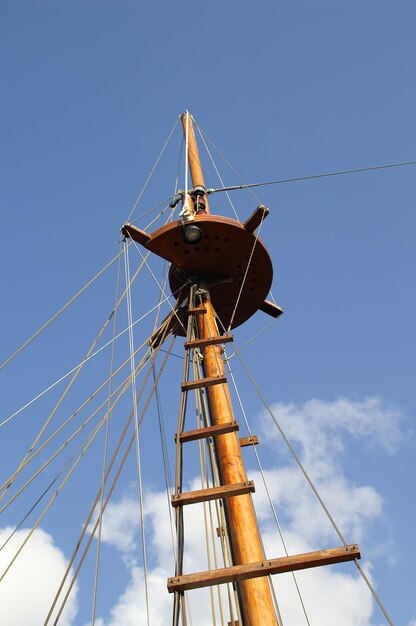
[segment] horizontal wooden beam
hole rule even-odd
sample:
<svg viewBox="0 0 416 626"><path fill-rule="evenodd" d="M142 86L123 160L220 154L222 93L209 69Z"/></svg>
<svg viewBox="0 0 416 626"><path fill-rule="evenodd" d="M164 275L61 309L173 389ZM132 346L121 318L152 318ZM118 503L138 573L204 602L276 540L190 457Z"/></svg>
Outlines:
<svg viewBox="0 0 416 626"><path fill-rule="evenodd" d="M202 347L219 344L231 342L233 341L233 335L229 334L225 335L205 338L200 338L188 341L184 343L184 348L187 349Z"/></svg>
<svg viewBox="0 0 416 626"><path fill-rule="evenodd" d="M260 224L267 216L270 210L263 205L259 205L248 219L243 225L245 230L252 233Z"/></svg>
<svg viewBox="0 0 416 626"><path fill-rule="evenodd" d="M267 300L266 299L260 307L260 310L265 313L275 318L277 318L281 315L283 314L283 309L277 305Z"/></svg>
<svg viewBox="0 0 416 626"><path fill-rule="evenodd" d="M187 309L187 313L190 315L199 314L204 314L207 312L206 308L197 308L191 307Z"/></svg>
<svg viewBox="0 0 416 626"><path fill-rule="evenodd" d="M179 440L181 443L186 442L220 435L239 430L239 426L238 422L234 421L233 422L220 424L202 428L189 431L182 432L179 436ZM177 441L177 435L175 435L175 441Z"/></svg>
<svg viewBox="0 0 416 626"><path fill-rule="evenodd" d="M275 574L294 571L349 561L362 558L357 544L347 546L273 559L260 562L234 566L225 568L169 578L167 586L169 593L233 582Z"/></svg>
<svg viewBox="0 0 416 626"><path fill-rule="evenodd" d="M150 238L150 235L130 223L126 223L121 229L121 233L126 237L132 238L135 241L139 243L145 247Z"/></svg>
<svg viewBox="0 0 416 626"><path fill-rule="evenodd" d="M228 485L223 485L216 487L199 490L173 495L171 498L171 503L173 507L182 506L212 500L232 497L254 492L255 488L253 481L245 481L247 482Z"/></svg>
<svg viewBox="0 0 416 626"><path fill-rule="evenodd" d="M221 376L215 376L198 379L192 381L182 382L181 387L182 391L187 391L203 387L207 387L212 386L218 384L227 383L226 375Z"/></svg>
<svg viewBox="0 0 416 626"><path fill-rule="evenodd" d="M241 447L245 447L253 445L258 445L259 443L258 436L254 435L248 437L240 438L240 445Z"/></svg>

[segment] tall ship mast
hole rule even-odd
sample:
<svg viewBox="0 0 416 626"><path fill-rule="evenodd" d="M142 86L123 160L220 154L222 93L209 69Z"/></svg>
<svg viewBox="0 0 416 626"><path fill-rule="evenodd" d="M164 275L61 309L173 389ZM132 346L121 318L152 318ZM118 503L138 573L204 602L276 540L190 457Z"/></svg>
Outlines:
<svg viewBox="0 0 416 626"><path fill-rule="evenodd" d="M73 549L56 580L49 584L42 625L70 624L69 607L83 569L92 591L91 626L101 623L97 606L101 579L113 575L108 559L102 575L102 540L106 539L111 498L128 463L138 486L137 525L140 543L117 537L126 546L125 561L139 553L143 584L136 624L184 626L293 626L282 617L279 574L291 575L307 625L311 625L297 578L297 571L353 562L390 625L393 624L360 564L360 546L346 542L306 469L245 366L232 333L260 311L276 320L284 313L271 294L273 275L272 260L259 234L267 228L268 208L260 203L245 221L216 214L217 192L227 190L206 188L193 119L187 110L180 116L183 132L185 170L183 190L176 188L157 217L142 229L130 218L122 225L119 253L12 355L0 366L4 368L41 334L110 267L117 267L116 292L112 310L80 362L2 422L4 426L63 382L65 386L54 404L31 425L29 444L26 437L22 456L14 469L8 470L0 486L0 514L10 515L0 555L0 584L10 578L36 537L43 538L42 525L68 485L75 481L76 497L67 511L63 504L56 514L62 527L74 508L84 521L67 524L75 536ZM261 438L252 432L230 364L232 356L240 361L278 431L340 541L310 552L289 553L257 452ZM149 413L160 434L172 546L171 571L149 581L149 532L145 529L147 498L143 480L143 448L151 459L152 472L160 469L160 459L152 459L154 440L144 444L142 435L144 419ZM270 554L256 514L253 497L257 487L267 494L283 549L280 554ZM136 279L142 269L148 269L158 288L159 302L136 319L133 314ZM80 375L108 348L111 353L103 368L104 378L90 376L97 388L85 395L75 396L71 410L65 406ZM171 356L183 361L181 374L176 360L171 376L178 401L177 420L171 393L161 396L159 382ZM246 467L245 451L252 448L264 484L257 486ZM128 343L129 357L116 357L116 344L121 337ZM159 281L149 264L152 258L163 265L163 280ZM136 325L146 320L145 341L137 342ZM139 268L131 272L129 251L137 251ZM120 304L126 304L125 327L119 330ZM161 519L154 514L156 532L168 532ZM169 405L168 429L162 415L162 404ZM176 419L174 438L165 437L168 431ZM98 467L99 480L87 480ZM155 230L154 223L162 216L165 222ZM112 337L104 343L104 332L112 330ZM192 543L197 528L200 546ZM174 458L174 472L170 471L169 458ZM125 286L119 280L124 268ZM88 559L95 545L95 558ZM152 611L152 598L159 609ZM166 316L160 315L164 304Z"/></svg>
<svg viewBox="0 0 416 626"><path fill-rule="evenodd" d="M233 614L228 623L237 626L279 626L279 612L272 590L270 576L274 574L359 559L360 553L357 544L282 558L266 558L251 494L255 489L254 482L248 479L242 453L242 446L255 444L255 440L243 441L238 436L239 425L235 418L223 357L224 344L234 341L230 331L243 323L260 309L276 318L282 314L282 309L266 299L271 287L273 270L269 254L256 232L267 216L268 209L260 204L245 223L217 215L210 210L191 114L186 111L181 115L192 185L181 193L182 209L178 220L149 234L128 223L123 226L121 233L170 263L169 281L171 290L177 299L177 305L151 339L156 349L168 334L186 335L184 379L181 384L182 398L176 438L176 479L172 505L175 510L177 537L176 572L168 581L168 591L175 595L173 624L186 623L184 599L185 591L226 583L232 584L236 592L236 620ZM231 563L229 567L194 573L183 572L183 552L186 541L183 525L183 510L184 506L214 500L221 501L222 517L218 532L223 542L228 542ZM183 492L182 462L190 442L201 439L210 440L212 457L218 471L218 485L192 492ZM191 393L195 393L199 428L184 431L186 408ZM191 363L197 361L197 376L190 379Z"/></svg>

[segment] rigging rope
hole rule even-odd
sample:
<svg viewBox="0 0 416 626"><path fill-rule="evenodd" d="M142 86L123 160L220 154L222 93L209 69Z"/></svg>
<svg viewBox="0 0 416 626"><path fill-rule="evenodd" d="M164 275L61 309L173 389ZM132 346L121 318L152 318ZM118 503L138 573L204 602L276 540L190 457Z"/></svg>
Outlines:
<svg viewBox="0 0 416 626"><path fill-rule="evenodd" d="M198 124L195 122L198 129L200 133L204 135L209 142L228 166L236 175L245 186L246 182L237 171L226 158L219 149ZM250 193L257 203L261 204L260 200L254 192L248 187Z"/></svg>
<svg viewBox="0 0 416 626"><path fill-rule="evenodd" d="M231 329L242 293L243 289L245 285L253 256L260 234L262 225L266 215L266 211L263 211L262 217L259 225L257 229L254 241L246 267L244 275L238 294L232 313L227 332L228 333Z"/></svg>
<svg viewBox="0 0 416 626"><path fill-rule="evenodd" d="M272 500L258 452L255 445L253 443L251 447L252 447L260 473L273 515L279 534L286 556L290 556L289 555L280 522L278 518L276 509ZM227 358L226 360L227 366L233 385L234 389L246 426L250 438L252 438L252 434L248 420L234 376L230 365ZM310 626L310 622L295 573L292 571L291 573L307 624ZM278 607L277 600L275 604L279 613L280 622L282 623L282 619ZM271 585L273 590L275 586Z"/></svg>
<svg viewBox="0 0 416 626"><path fill-rule="evenodd" d="M222 186L224 189L225 185L224 182L219 171L210 151L208 147L204 137L200 129L197 124L197 128L202 141L207 152L210 158L212 164L216 172ZM234 205L228 192L225 193L232 209L237 220L240 221L236 210Z"/></svg>
<svg viewBox="0 0 416 626"><path fill-rule="evenodd" d="M20 521L15 527L11 533L0 547L0 551L4 548L38 505L53 486L66 469L76 456L86 444L90 437L94 437L97 433L100 426L101 425L97 425L93 430L83 441L68 460L65 463L61 469L54 478L44 490Z"/></svg>
<svg viewBox="0 0 416 626"><path fill-rule="evenodd" d="M15 357L37 337L62 313L90 286L119 258L121 253L121 251L89 281L71 298L65 303L61 309L57 312L21 346L0 366L0 370L13 360Z"/></svg>
<svg viewBox="0 0 416 626"><path fill-rule="evenodd" d="M101 486L97 493L94 501L70 559L66 570L51 606L47 617L44 626L47 626L65 583L80 547L100 497L101 493ZM111 458L106 472L105 481L107 481L129 427L134 417L134 413L132 408L125 424L121 435ZM105 510L128 454L135 440L135 432L128 443L127 447L106 498L103 509ZM138 402L144 391L153 365L158 354L157 348L152 355L148 370L140 389L138 396ZM173 338L155 381L158 382L163 371L167 360L174 343ZM154 390L154 385L150 391L139 420L139 424L141 423L149 404ZM93 537L98 524L97 520L82 557L82 562L86 554ZM61 606L61 613L76 578L75 574Z"/></svg>
<svg viewBox="0 0 416 626"><path fill-rule="evenodd" d="M3 572L0 577L0 584L8 572L30 538L52 505L55 500L66 484L80 462L86 453L96 435L94 435L83 449L74 463L60 484L57 490L50 499L42 512L31 529L29 531L9 563Z"/></svg>
<svg viewBox="0 0 416 626"><path fill-rule="evenodd" d="M113 343L111 339L100 348L78 364L40 393L7 418L0 423L0 427L3 426L35 402L74 372L75 372L80 365L82 365L96 356ZM149 310L135 321L133 323L134 326L142 321L158 308L159 305L156 305ZM115 338L116 340L129 331L128 326L125 329L117 334ZM163 299L162 304L176 295L182 287L175 292Z"/></svg>
<svg viewBox="0 0 416 626"><path fill-rule="evenodd" d="M4 504L0 510L0 514L6 509L61 452L66 449L68 445L91 421L108 401L106 399L75 431L43 464L11 498ZM131 375L129 375L119 386L113 393L112 397L123 388L111 406L110 413L118 403L130 385ZM19 470L19 472L15 472L13 478L25 468L41 451L45 446L57 433L50 437L48 441L43 444L33 455L29 457ZM106 420L107 416L106 414L95 428L101 429ZM141 362L137 367L136 375L144 366L146 362L143 358ZM11 479L10 478L3 484L2 489L7 486Z"/></svg>
<svg viewBox="0 0 416 626"><path fill-rule="evenodd" d="M86 361L89 357L100 339L111 319L115 311L113 311L105 322L98 334L91 345L84 359L79 366L56 404L29 448L29 449L21 462L14 475L15 477L28 458L45 431L60 406L78 377ZM10 487L13 482L14 477L9 483L4 491L0 495L0 501L2 500L6 492ZM116 311L118 305L116 305ZM118 304L122 301L120 300Z"/></svg>
<svg viewBox="0 0 416 626"><path fill-rule="evenodd" d="M145 536L145 526L143 500L142 473L141 466L141 458L139 432L139 426L137 409L135 371L133 326L132 305L130 285L130 270L128 250L128 246L125 242L125 254L124 258L125 264L125 277L127 293L127 312L129 332L130 359L131 363L131 384L133 405L134 417L134 427L136 447L138 481L141 528L142 551L144 579L147 625L150 626L149 599L148 590L147 567L146 541Z"/></svg>
<svg viewBox="0 0 416 626"><path fill-rule="evenodd" d="M103 350L112 344L112 340L110 340L100 348L83 361L74 367L68 372L19 409L0 423L0 427L3 426L36 401L77 370L77 368L97 355ZM141 255L143 260L133 276L132 283L136 278L143 267L150 253L148 251L145 256ZM135 325L144 319L161 305L158 304L134 322L133 327ZM175 292L162 301L162 303L173 297L179 292L181 288L178 288ZM128 327L116 335L115 339L117 339L127 332L128 332ZM119 252L110 263L114 262L120 256ZM173 209L166 223L171 220L174 209ZM109 321L114 313L114 309L112 313L107 320ZM120 300L125 297L126 290L125 290ZM130 246L131 242L126 245ZM78 295L82 292L81 290Z"/></svg>
<svg viewBox="0 0 416 626"><path fill-rule="evenodd" d="M169 135L164 144L157 158L145 183L138 196L128 217L126 221L128 222L133 214L139 203L141 198L149 183L164 152L175 130L180 118L177 118L171 130Z"/></svg>
<svg viewBox="0 0 416 626"><path fill-rule="evenodd" d="M252 376L238 351L235 352L242 366L266 409L276 426L281 436L291 453L298 466L331 524L344 546L348 545L344 537L330 512L319 493L314 483L308 474L300 458L294 449L291 443L279 422L275 416ZM374 587L364 572L356 559L354 561L358 570L390 626L395 626L387 611L383 605Z"/></svg>
<svg viewBox="0 0 416 626"><path fill-rule="evenodd" d="M395 168L412 165L416 165L416 161L405 161L402 162L373 166L328 172L311 175L276 180L257 183L253 183L234 186L225 187L217 189L208 189L207 192L209 194L221 192L225 192L258 187L310 180L356 173L374 171Z"/></svg>
<svg viewBox="0 0 416 626"><path fill-rule="evenodd" d="M21 471L48 445L87 405L109 382L109 378L64 422L60 427L30 456L22 466L19 471ZM103 407L108 400L104 400L98 407L70 437L65 442L50 459L51 460L87 425ZM123 381L122 381L112 394L113 397L130 379L130 375ZM147 360L146 353L137 367L138 371L142 369L146 363ZM0 492L6 487L9 481L17 475L17 473L15 473L4 482L0 487ZM114 373L114 375L120 372L123 367L130 361L130 357L124 361ZM148 339L136 349L136 354L148 343Z"/></svg>
<svg viewBox="0 0 416 626"><path fill-rule="evenodd" d="M99 521L94 578L92 609L91 626L95 626L95 619L97 596L99 568L101 547L102 527L103 510L105 481L105 474L107 462L109 431L109 423L111 402L115 355L115 348L116 344L115 340L117 321L117 308L120 278L120 266L121 257L119 257L116 285L115 301L113 321L113 340L110 361L110 370L107 403L107 410L105 418L105 422L106 426L105 431L102 469L101 476L101 491L100 504ZM121 241L119 245L120 252L122 252Z"/></svg>
<svg viewBox="0 0 416 626"><path fill-rule="evenodd" d="M164 301L168 302L172 312L176 318L179 324L186 333L184 325L179 316L176 310L169 301L171 297L166 296L165 292L163 288L160 284L151 268L146 259L148 255L144 257L140 249L135 241L133 241L134 247L138 252L143 261L150 273L159 290L164 297ZM182 289L182 285L177 291L178 293Z"/></svg>
<svg viewBox="0 0 416 626"><path fill-rule="evenodd" d="M161 443L166 495L167 499L167 504L169 516L173 554L173 558L176 558L175 536L174 529L174 524L170 497L173 493L172 488L172 475L169 461L168 448L166 440L166 433L162 410L162 405L158 385L155 386L155 395L160 439ZM165 260L163 271L163 278L162 276L163 287L165 290L169 272L169 265ZM158 326L158 324L161 307L159 305L155 318L152 335L154 334ZM153 380L155 381L156 376L154 366L153 367ZM161 306L162 293L160 295L159 302Z"/></svg>

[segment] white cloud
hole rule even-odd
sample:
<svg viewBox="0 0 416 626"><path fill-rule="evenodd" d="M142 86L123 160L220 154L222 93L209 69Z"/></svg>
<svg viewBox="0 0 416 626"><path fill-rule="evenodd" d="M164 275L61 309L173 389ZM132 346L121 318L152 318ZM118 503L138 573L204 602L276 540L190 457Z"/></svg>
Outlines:
<svg viewBox="0 0 416 626"><path fill-rule="evenodd" d="M31 624L43 624L51 604L51 594L57 590L66 568L67 562L62 552L54 543L52 536L40 529L37 529L4 578L0 586L0 623L9 626L27 626ZM0 552L0 571L3 572L30 529L21 529L13 535L12 539L6 544ZM69 597L59 622L60 626L72 626L77 612L77 584ZM0 545L3 545L13 530L10 526L0 530Z"/></svg>
<svg viewBox="0 0 416 626"><path fill-rule="evenodd" d="M147 623L146 602L143 569L133 565L130 570L130 580L127 587L118 600L116 604L112 609L110 619L106 622L102 619L96 620L96 626L134 626ZM167 574L163 569L157 568L150 572L148 579L148 591L150 600L149 604L151 617L150 623L155 626L161 626L169 623L169 617L171 613L171 599L166 592L166 584ZM163 587L165 591L164 595L160 592Z"/></svg>
<svg viewBox="0 0 416 626"><path fill-rule="evenodd" d="M101 536L101 541L114 547L124 554L127 554L135 549L136 545L136 539L140 522L140 511L137 499L129 494L125 494L119 501L115 502L110 501L106 508L102 521ZM96 522L98 514L96 514L88 527L88 531L91 532Z"/></svg>
<svg viewBox="0 0 416 626"><path fill-rule="evenodd" d="M381 516L383 504L382 496L372 486L352 484L343 468L343 452L355 437L363 437L372 445L379 445L388 453L394 453L403 438L400 427L401 412L385 407L379 398L368 398L360 402L343 398L332 402L313 400L301 405L279 403L272 407L292 442L296 445L324 500L348 541L357 542L369 539L375 521ZM281 519L289 553L298 553L341 544L296 465L284 457L282 465L268 468L265 473L267 484ZM296 574L310 621L325 626L372 626L373 603L369 592L351 563L342 566L320 568ZM130 574L130 582L114 606L108 621L101 620L96 626L125 626L145 622L143 580L143 569L125 557L134 542L133 526L138 518L138 505L131 496L125 496L117 503L109 505L108 521L104 517L103 539L120 550ZM166 593L166 579L173 574L172 541L165 493L147 493L145 500L149 555L149 593L153 626L162 626L171 621L172 596ZM185 544L184 571L189 573L208 569L207 555L201 557L201 548L205 543L204 519L201 506L185 507ZM254 479L256 486L256 505L267 557L281 556L283 552L260 473L251 471L249 478ZM288 623L303 623L304 619L292 576L287 574L273 577L284 621ZM212 626L209 592L193 591L188 594L194 624ZM270 423L264 414L262 420L269 444L274 446ZM221 568L219 540L214 539L218 548L210 553L211 567L215 567L215 555ZM199 478L186 485L189 490L201 488ZM223 593L223 606L227 622L229 618L227 599ZM370 578L371 562L363 563Z"/></svg>
<svg viewBox="0 0 416 626"><path fill-rule="evenodd" d="M306 463L313 462L315 469L319 470L319 461L324 457L330 457L334 462L347 445L347 436L357 439L364 439L373 444L380 444L388 453L393 453L403 439L403 433L401 429L402 413L397 409L385 406L379 397L368 397L361 401L356 401L345 398L339 398L332 402L316 399L309 400L303 404L287 403L274 403L271 408L273 413L282 424L290 440L301 445L303 458ZM268 413L263 412L263 422L266 426L267 442L271 438L276 439L280 437L275 428Z"/></svg>

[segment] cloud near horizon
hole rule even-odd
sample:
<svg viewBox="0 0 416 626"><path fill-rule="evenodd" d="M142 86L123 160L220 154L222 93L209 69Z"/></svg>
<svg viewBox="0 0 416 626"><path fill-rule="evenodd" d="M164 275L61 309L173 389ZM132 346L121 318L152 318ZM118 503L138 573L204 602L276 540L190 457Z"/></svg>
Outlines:
<svg viewBox="0 0 416 626"><path fill-rule="evenodd" d="M51 535L40 529L36 529L25 548L20 554L0 585L0 624L7 626L25 626L43 624L52 602L53 595L58 588L67 566L67 562L61 549L56 546ZM16 532L0 552L0 570L2 574L8 564L27 535L29 529L23 528ZM77 599L78 587L76 583L59 621L60 626L73 626L77 611ZM0 545L3 546L5 542L13 531L13 527L5 527L0 530ZM57 616L56 610L51 617Z"/></svg>
<svg viewBox="0 0 416 626"><path fill-rule="evenodd" d="M364 539L370 543L373 525L382 516L383 498L372 486L352 484L343 468L343 452L348 448L348 438L363 437L370 445L381 447L387 454L394 454L403 440L400 411L384 406L380 398L369 397L359 402L342 398L330 402L313 399L301 405L279 403L273 404L273 410L293 443L300 449L300 456L312 475L324 500L346 537L358 542ZM326 626L374 626L373 602L369 591L350 562L342 566L321 568L296 574L310 622ZM265 479L277 511L282 513L282 524L289 554L336 546L340 543L299 470L292 461L285 457L280 465L266 468ZM101 618L97 626L132 626L144 620L143 570L125 548L134 544L133 518L139 519L137 503L132 496L124 495L119 502L111 503L103 525L103 540L120 551L129 571L130 581L114 606L108 620ZM166 591L166 579L173 574L172 543L165 492L148 492L145 499L146 517L151 526L149 551L153 556L149 576L149 596L151 600L151 624L163 626L171 620L171 599ZM185 543L184 572L192 572L208 569L206 558L198 556L204 541L204 526L199 507L185 507ZM274 557L284 554L260 472L249 472L256 485L255 502L267 556ZM284 623L304 623L305 619L291 574L284 574L273 578ZM199 626L212 626L209 595L198 590L188 594L193 623ZM267 415L261 414L258 421L267 435L268 446L275 445ZM200 488L200 481L196 478L186 486L190 490ZM371 561L363 563L371 579ZM228 622L227 599L224 593L223 602ZM123 527L125 534L120 542L120 531Z"/></svg>
<svg viewBox="0 0 416 626"><path fill-rule="evenodd" d="M342 398L331 402L314 399L299 405L280 403L273 404L273 410L313 478L322 497L349 542L364 542L371 548L374 530L383 517L383 496L371 485L355 484L348 476L344 463L354 439L359 437L388 454L394 454L404 439L401 427L402 413L385 406L379 398L367 398L359 402ZM23 551L0 587L0 623L15 626L42 623L51 602L51 589L56 589L66 566L64 555L47 532L37 529L30 541L30 548ZM293 554L339 545L339 541L298 468L290 457L280 453L265 465L264 476L282 526L288 551ZM107 615L103 616L98 602L96 626L135 626L147 622L143 568L139 560L140 546L138 528L140 517L134 488L108 504L103 520L102 536L103 548L110 545L124 564L127 583ZM374 626L379 623L370 594L351 563L296 573L297 579L310 622L326 626ZM145 517L147 522L148 588L152 626L164 626L171 622L172 596L166 591L166 581L174 572L172 535L165 491L148 491L145 495ZM204 520L202 506L185 506L185 544L184 571L188 573L209 569L207 556L200 553L205 541ZM284 554L261 473L251 470L248 475L256 484L255 503L267 556L273 558ZM272 577L284 623L293 624L306 623L291 573ZM187 593L189 611L195 626L212 626L210 597L207 589ZM256 427L263 431L262 443L274 451L278 444L267 415L261 412ZM75 589L60 621L61 626L74 626L80 623L77 617L77 589ZM2 571L27 532L22 528L0 552ZM222 567L220 543L215 536L216 554L211 550L211 568ZM220 592L225 623L230 619L226 586ZM190 490L201 488L200 478L193 478L185 487ZM0 530L1 545L12 529L4 528ZM372 564L367 560L363 564L371 578Z"/></svg>

